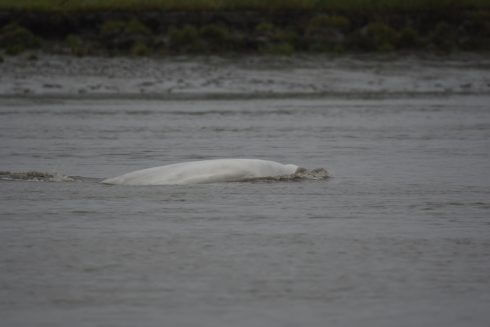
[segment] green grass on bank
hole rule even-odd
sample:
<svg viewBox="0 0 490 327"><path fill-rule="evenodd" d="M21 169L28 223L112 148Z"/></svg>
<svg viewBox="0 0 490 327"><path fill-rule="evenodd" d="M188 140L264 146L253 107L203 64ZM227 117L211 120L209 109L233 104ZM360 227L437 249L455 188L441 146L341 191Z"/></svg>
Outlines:
<svg viewBox="0 0 490 327"><path fill-rule="evenodd" d="M428 10L454 8L490 8L490 0L13 0L0 0L0 10L43 11L51 12L56 11L94 11L117 10Z"/></svg>

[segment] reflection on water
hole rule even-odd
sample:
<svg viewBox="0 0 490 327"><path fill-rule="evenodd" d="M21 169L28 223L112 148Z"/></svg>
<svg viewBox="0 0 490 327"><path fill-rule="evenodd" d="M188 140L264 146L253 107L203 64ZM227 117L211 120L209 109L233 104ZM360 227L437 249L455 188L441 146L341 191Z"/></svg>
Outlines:
<svg viewBox="0 0 490 327"><path fill-rule="evenodd" d="M489 178L490 123L489 98L485 96L435 97L360 99L319 98L176 101L99 99L42 101L13 99L0 101L0 172L0 188L0 311L6 325L31 326L99 325L110 326L292 326L412 326L417 325L484 326L490 318L487 308L490 301ZM146 187L109 186L97 183L102 178L144 168L194 160L234 157L259 158L295 164L305 168L325 167L333 177L324 181L315 180ZM33 183L67 175L75 181L67 183Z"/></svg>

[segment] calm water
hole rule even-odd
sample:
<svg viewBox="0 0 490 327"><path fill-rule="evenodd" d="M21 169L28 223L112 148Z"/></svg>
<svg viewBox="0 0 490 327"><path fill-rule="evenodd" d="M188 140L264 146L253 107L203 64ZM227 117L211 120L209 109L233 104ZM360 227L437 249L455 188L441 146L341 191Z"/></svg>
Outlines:
<svg viewBox="0 0 490 327"><path fill-rule="evenodd" d="M75 182L0 181L0 313L4 326L375 326L487 326L490 316L490 96L452 96L373 99L304 99L171 101L117 100L52 100L0 99L0 170L15 172L34 170L90 178ZM243 183L150 187L109 186L96 183L98 178L110 177L138 169L184 161L228 157L262 158L311 168L326 167L334 177L326 181Z"/></svg>

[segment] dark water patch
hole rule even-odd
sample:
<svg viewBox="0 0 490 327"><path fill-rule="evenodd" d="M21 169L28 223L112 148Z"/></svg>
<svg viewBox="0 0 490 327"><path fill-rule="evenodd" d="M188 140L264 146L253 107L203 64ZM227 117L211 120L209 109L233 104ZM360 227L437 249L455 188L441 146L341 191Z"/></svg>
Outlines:
<svg viewBox="0 0 490 327"><path fill-rule="evenodd" d="M74 116L79 117L96 115L99 116L104 116L117 114L117 111L103 110L86 110L82 109L66 111L60 110L55 109L50 107L44 108L38 108L29 110L25 110L21 113L32 115L49 115L70 116ZM0 116L16 115L20 112L12 110L8 110L0 112Z"/></svg>
<svg viewBox="0 0 490 327"><path fill-rule="evenodd" d="M113 116L117 115L138 116L170 115L173 116L193 116L197 117L202 116L251 116L286 115L298 114L293 109L279 110L232 110L205 110L199 111L195 110L191 111L168 111L163 108L156 110L147 109L143 110L118 110L117 108L108 110L90 109L77 108L76 110L60 110L49 107L44 108L40 108L24 110L22 112L23 114L36 115L46 115L69 116L81 117L96 116ZM13 110L0 111L0 116L18 115L20 112Z"/></svg>
<svg viewBox="0 0 490 327"><path fill-rule="evenodd" d="M168 114L180 116L202 116L209 115L230 116L236 116L240 115L253 116L257 116L280 115L290 115L294 114L293 110L207 110L205 111L175 111L165 112L165 114Z"/></svg>
<svg viewBox="0 0 490 327"><path fill-rule="evenodd" d="M432 201L425 203L424 208L426 210L433 210L443 208L475 208L490 209L490 203L479 201L453 201L435 202Z"/></svg>
<svg viewBox="0 0 490 327"><path fill-rule="evenodd" d="M129 111L125 111L124 114L132 116L146 116L151 115L158 114L158 111L150 110L127 110Z"/></svg>

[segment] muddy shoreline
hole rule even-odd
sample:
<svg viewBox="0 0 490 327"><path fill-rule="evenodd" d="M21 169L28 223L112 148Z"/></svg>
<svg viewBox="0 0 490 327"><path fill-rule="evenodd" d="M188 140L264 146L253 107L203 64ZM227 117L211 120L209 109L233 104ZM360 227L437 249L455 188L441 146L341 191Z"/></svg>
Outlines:
<svg viewBox="0 0 490 327"><path fill-rule="evenodd" d="M25 55L10 57L0 66L0 97L51 97L68 96L164 98L168 99L191 98L228 98L306 96L348 96L352 97L468 94L490 94L490 58L480 54L458 54L442 58L431 55L357 55L343 56L301 55L288 57L252 56L241 58L237 56L184 56L160 58L104 57L78 57L59 55L50 55L39 53L37 60L31 60Z"/></svg>

